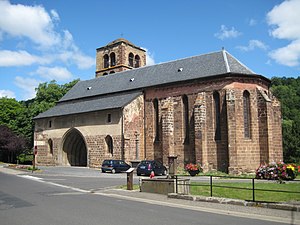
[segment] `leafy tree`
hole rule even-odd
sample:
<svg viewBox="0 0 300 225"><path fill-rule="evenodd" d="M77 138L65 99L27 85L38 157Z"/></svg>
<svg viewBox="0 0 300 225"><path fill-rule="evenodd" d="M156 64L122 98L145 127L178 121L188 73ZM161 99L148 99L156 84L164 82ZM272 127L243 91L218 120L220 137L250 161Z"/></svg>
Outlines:
<svg viewBox="0 0 300 225"><path fill-rule="evenodd" d="M11 163L15 162L18 155L23 152L26 148L26 140L22 137L17 135L5 125L0 125L0 155L3 161Z"/></svg>
<svg viewBox="0 0 300 225"><path fill-rule="evenodd" d="M288 78L284 77L280 78L274 76L271 80L271 88L274 95L281 101L283 123L282 121L283 141L284 161L289 162L296 162L300 163L300 129L299 131L300 123L300 77L296 78Z"/></svg>

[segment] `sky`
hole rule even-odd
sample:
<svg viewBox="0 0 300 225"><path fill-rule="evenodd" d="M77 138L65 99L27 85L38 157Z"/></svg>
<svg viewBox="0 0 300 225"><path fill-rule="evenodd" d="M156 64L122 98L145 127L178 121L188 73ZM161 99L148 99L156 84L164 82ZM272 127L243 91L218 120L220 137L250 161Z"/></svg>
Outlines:
<svg viewBox="0 0 300 225"><path fill-rule="evenodd" d="M0 97L14 98L19 101L34 98L38 84L54 80L59 84L65 84L75 79L86 80L95 78L95 63L96 49L106 45L117 38L124 38L147 51L147 65L151 65L218 51L223 48L254 72L267 78L278 77L300 77L300 0L163 0L110 0L63 0L0 0Z"/></svg>

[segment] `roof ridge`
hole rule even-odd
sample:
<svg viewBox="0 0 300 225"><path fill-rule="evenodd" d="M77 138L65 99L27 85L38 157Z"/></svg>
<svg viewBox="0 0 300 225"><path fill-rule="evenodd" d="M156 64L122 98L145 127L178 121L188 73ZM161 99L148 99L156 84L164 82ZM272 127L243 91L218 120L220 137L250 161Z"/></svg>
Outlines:
<svg viewBox="0 0 300 225"><path fill-rule="evenodd" d="M231 71L230 72L230 67L228 61L226 53L226 51L223 47L222 52L222 54L225 62L226 70L229 74Z"/></svg>

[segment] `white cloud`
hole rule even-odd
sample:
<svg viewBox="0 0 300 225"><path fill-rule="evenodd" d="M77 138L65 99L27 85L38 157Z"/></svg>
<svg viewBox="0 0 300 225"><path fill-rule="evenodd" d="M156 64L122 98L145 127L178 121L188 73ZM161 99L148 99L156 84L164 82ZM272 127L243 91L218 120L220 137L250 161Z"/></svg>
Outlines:
<svg viewBox="0 0 300 225"><path fill-rule="evenodd" d="M15 37L22 41L22 38L28 38L37 45L41 51L42 49L41 56L35 56L26 51L16 51L4 50L0 51L0 66L28 66L37 63L44 65L44 64L48 64L63 60L63 62L70 64L75 64L80 69L88 69L95 65L95 61L94 58L82 53L75 43L72 35L67 29L60 32L55 30L55 22L61 21L58 14L55 10L51 10L49 14L42 6L28 6L19 4L15 5L5 0L0 0L0 41L6 37L2 34L7 34L12 37Z"/></svg>
<svg viewBox="0 0 300 225"><path fill-rule="evenodd" d="M251 51L257 48L259 49L266 50L267 50L268 46L261 41L257 40L250 40L248 44L248 46L237 46L237 48L243 51Z"/></svg>
<svg viewBox="0 0 300 225"><path fill-rule="evenodd" d="M36 96L36 92L35 90L38 86L41 81L35 79L29 78L25 78L18 76L15 78L15 82L13 83L17 84L15 85L22 89L22 94L21 99L25 99L26 100L34 98Z"/></svg>
<svg viewBox="0 0 300 225"><path fill-rule="evenodd" d="M292 67L297 66L299 65L300 57L300 39L290 43L290 44L284 47L274 50L269 53L269 56L273 59L278 63L284 65Z"/></svg>
<svg viewBox="0 0 300 225"><path fill-rule="evenodd" d="M46 57L42 58L41 57L32 55L26 51L21 50L19 51L0 50L0 67L20 66L26 66L31 65L35 63L45 64L50 62L50 59Z"/></svg>
<svg viewBox="0 0 300 225"><path fill-rule="evenodd" d="M154 53L153 55L150 51L149 52L147 48L141 47L142 49L146 51L146 65L148 66L155 65L155 64Z"/></svg>
<svg viewBox="0 0 300 225"><path fill-rule="evenodd" d="M16 98L15 93L9 90L0 90L0 98L4 97L11 98Z"/></svg>
<svg viewBox="0 0 300 225"><path fill-rule="evenodd" d="M269 53L269 56L273 59L278 63L288 66L298 66L300 63L300 4L300 0L287 0L276 6L267 14L267 20L269 25L271 26L270 35L275 38L289 40L290 42L288 45L274 50Z"/></svg>
<svg viewBox="0 0 300 225"><path fill-rule="evenodd" d="M233 27L230 29L225 26L226 25L221 25L221 28L219 32L214 34L215 38L216 36L217 38L222 40L230 38L235 38L241 35L242 33L238 31Z"/></svg>
<svg viewBox="0 0 300 225"><path fill-rule="evenodd" d="M39 67L35 73L36 74L37 74L44 78L51 80L55 80L60 81L67 80L71 78L72 78L72 73L65 68L61 67L51 67L53 68L47 67Z"/></svg>
<svg viewBox="0 0 300 225"><path fill-rule="evenodd" d="M54 31L54 26L53 22L51 18L44 8L40 6L27 6L19 4L15 5L6 0L2 0L0 3L0 30L14 37L26 37L42 47L49 47L59 43L59 34ZM55 20L59 18L57 13L54 11L51 12Z"/></svg>

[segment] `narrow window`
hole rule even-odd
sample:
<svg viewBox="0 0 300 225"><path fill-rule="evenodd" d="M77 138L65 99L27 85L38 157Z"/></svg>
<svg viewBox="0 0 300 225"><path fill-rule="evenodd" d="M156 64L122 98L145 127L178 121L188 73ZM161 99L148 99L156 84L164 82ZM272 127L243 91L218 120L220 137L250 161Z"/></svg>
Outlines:
<svg viewBox="0 0 300 225"><path fill-rule="evenodd" d="M53 154L53 143L52 139L49 139L48 142L48 146L49 152L52 156Z"/></svg>
<svg viewBox="0 0 300 225"><path fill-rule="evenodd" d="M140 66L140 58L137 54L135 57L135 68L141 67Z"/></svg>
<svg viewBox="0 0 300 225"><path fill-rule="evenodd" d="M49 128L53 127L52 126L52 121L50 120L48 124Z"/></svg>
<svg viewBox="0 0 300 225"><path fill-rule="evenodd" d="M154 111L154 127L155 137L155 141L159 141L159 110L158 99L154 99L153 103Z"/></svg>
<svg viewBox="0 0 300 225"><path fill-rule="evenodd" d="M128 58L129 62L129 66L133 67L133 63L134 57L133 53L130 53Z"/></svg>
<svg viewBox="0 0 300 225"><path fill-rule="evenodd" d="M107 135L105 139L106 145L107 145L107 149L108 153L110 153L113 157L113 140L111 136L109 135Z"/></svg>
<svg viewBox="0 0 300 225"><path fill-rule="evenodd" d="M183 119L183 129L184 139L184 143L189 143L189 106L188 97L185 95L183 95L182 97L183 109L182 107Z"/></svg>
<svg viewBox="0 0 300 225"><path fill-rule="evenodd" d="M116 59L115 54L113 51L110 55L110 60L111 66L115 66L116 64Z"/></svg>
<svg viewBox="0 0 300 225"><path fill-rule="evenodd" d="M105 54L103 58L104 60L104 68L108 68L109 66L109 57L106 53L106 56Z"/></svg>
<svg viewBox="0 0 300 225"><path fill-rule="evenodd" d="M243 105L244 123L244 137L247 138L251 138L251 123L250 106L250 93L248 91L244 91L243 96Z"/></svg>
<svg viewBox="0 0 300 225"><path fill-rule="evenodd" d="M111 123L112 121L111 114L107 114L107 123Z"/></svg>
<svg viewBox="0 0 300 225"><path fill-rule="evenodd" d="M215 140L221 140L221 129L220 112L220 96L218 92L214 92L213 94L214 104L214 112L215 110L214 114L216 115L214 115L215 119Z"/></svg>

